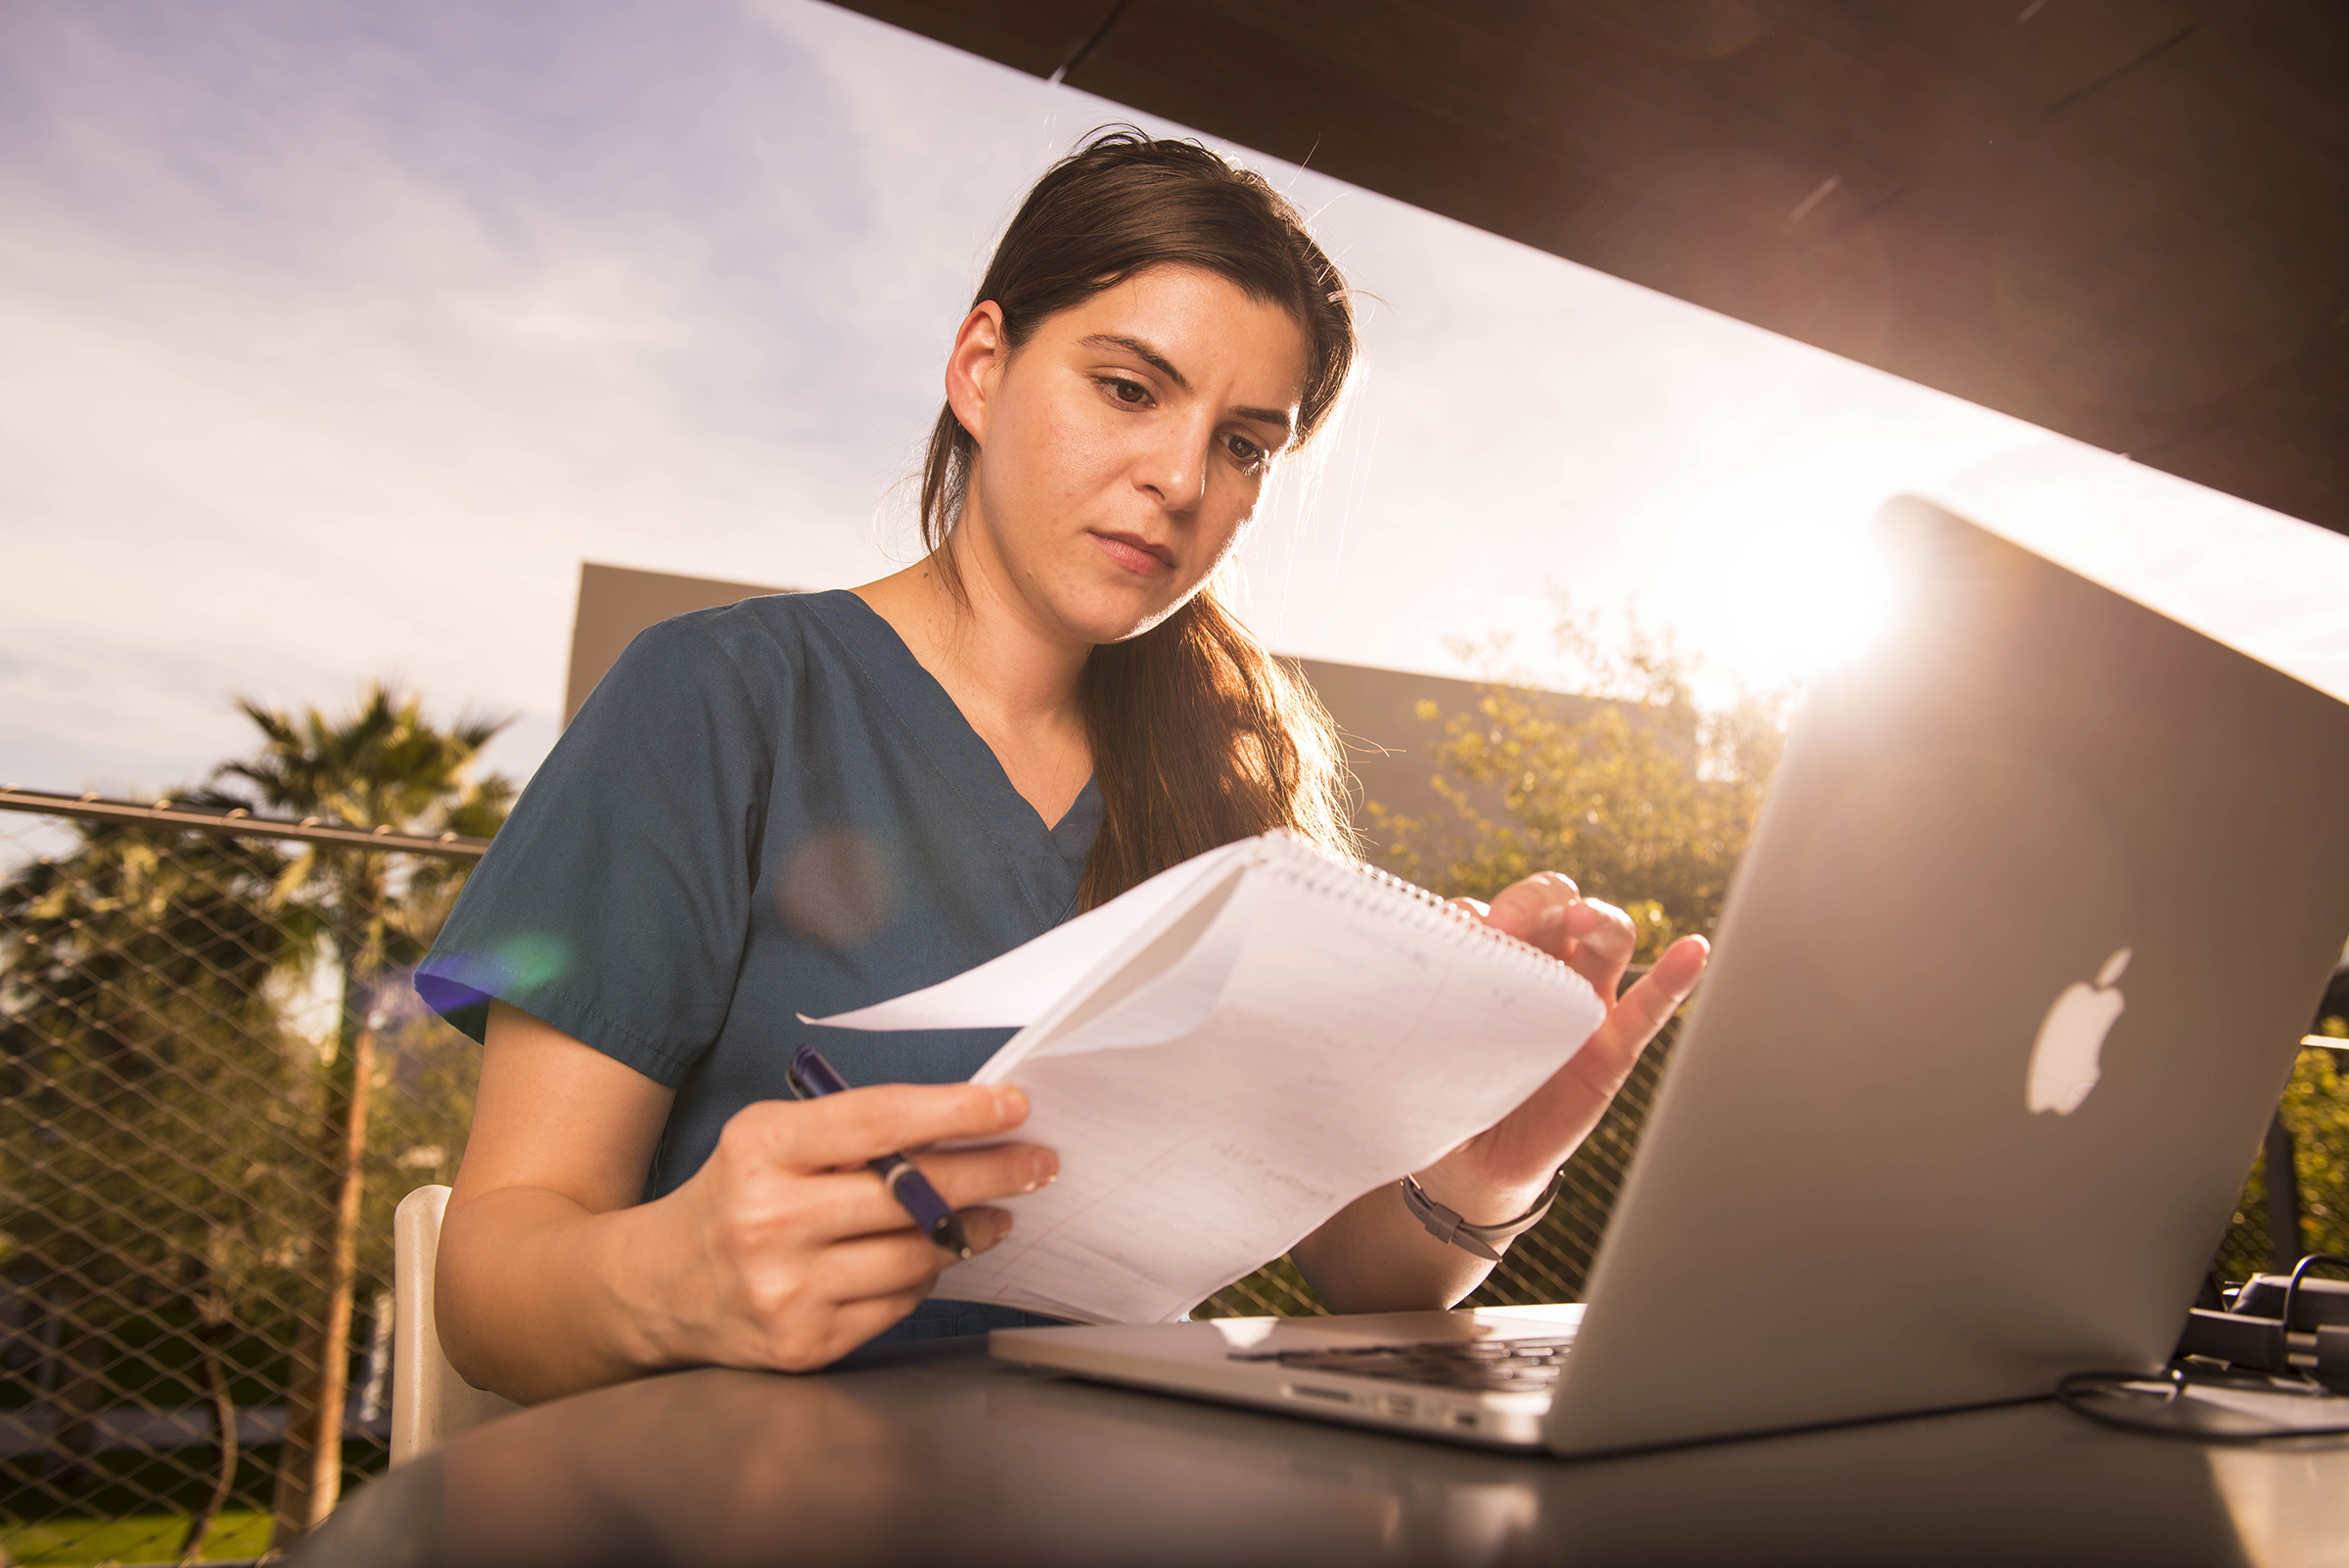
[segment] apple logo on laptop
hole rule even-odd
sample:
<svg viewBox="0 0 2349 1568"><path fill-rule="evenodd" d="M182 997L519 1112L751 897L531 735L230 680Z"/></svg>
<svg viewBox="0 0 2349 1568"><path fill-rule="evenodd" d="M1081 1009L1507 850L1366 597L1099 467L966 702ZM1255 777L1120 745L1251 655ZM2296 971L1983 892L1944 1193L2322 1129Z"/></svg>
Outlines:
<svg viewBox="0 0 2349 1568"><path fill-rule="evenodd" d="M2059 994L2042 1021L2030 1059L2026 1096L2032 1114L2050 1110L2067 1116L2083 1103L2100 1079L2099 1054L2108 1032L2125 1007L2125 998L2114 986L2132 958L2132 949L2123 946L2105 961L2093 984L2073 983Z"/></svg>

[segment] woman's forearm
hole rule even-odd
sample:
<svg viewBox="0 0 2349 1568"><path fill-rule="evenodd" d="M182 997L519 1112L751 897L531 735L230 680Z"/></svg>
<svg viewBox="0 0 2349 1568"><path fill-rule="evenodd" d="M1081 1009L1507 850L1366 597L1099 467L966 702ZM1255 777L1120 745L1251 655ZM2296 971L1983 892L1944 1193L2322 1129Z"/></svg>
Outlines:
<svg viewBox="0 0 2349 1568"><path fill-rule="evenodd" d="M436 1278L436 1314L441 1345L458 1373L474 1385L526 1405L622 1380L666 1365L658 1320L638 1285L663 1276L662 1265L644 1254L660 1240L648 1206L597 1214L554 1191L518 1185L487 1192L450 1212L444 1221Z"/></svg>
<svg viewBox="0 0 2349 1568"><path fill-rule="evenodd" d="M1291 1250L1291 1257L1320 1299L1335 1312L1352 1313L1449 1308L1478 1288L1495 1265L1432 1235L1405 1208L1399 1183L1389 1183L1360 1197ZM1543 1186L1500 1188L1461 1178L1440 1165L1419 1176L1431 1197L1478 1223L1497 1223L1516 1217L1539 1200Z"/></svg>
<svg viewBox="0 0 2349 1568"><path fill-rule="evenodd" d="M671 1278L650 1255L662 1242L657 1204L639 1206L649 1166L674 1096L671 1091L611 1056L500 1000L490 1005L472 1128L443 1222L435 1277L438 1335L453 1366L474 1385L527 1403L624 1378L655 1364L630 1289Z"/></svg>

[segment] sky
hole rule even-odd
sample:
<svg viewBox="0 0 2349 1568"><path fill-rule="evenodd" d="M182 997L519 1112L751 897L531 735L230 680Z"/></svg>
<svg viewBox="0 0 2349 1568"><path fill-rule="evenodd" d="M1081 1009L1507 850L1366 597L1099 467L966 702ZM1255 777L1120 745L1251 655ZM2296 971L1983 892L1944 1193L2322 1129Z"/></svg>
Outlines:
<svg viewBox="0 0 2349 1568"><path fill-rule="evenodd" d="M435 713L514 715L488 761L526 776L555 737L581 560L776 585L849 587L912 558L907 478L938 404L944 352L994 237L1035 176L1091 127L1118 119L1187 132L810 0L156 4L109 0L13 0L0 11L0 783L128 795L187 785L253 741L230 695L340 708L373 675L413 683ZM1271 646L1305 656L1459 675L1454 643L1503 634L1538 669L1560 602L1676 636L1714 698L1789 681L1868 587L1855 543L1886 497L2048 469L2152 484L2187 514L2254 512L1970 404L1279 161L1228 147L1295 199L1365 300L1364 373L1339 427L1281 479L1244 554L1243 613Z"/></svg>

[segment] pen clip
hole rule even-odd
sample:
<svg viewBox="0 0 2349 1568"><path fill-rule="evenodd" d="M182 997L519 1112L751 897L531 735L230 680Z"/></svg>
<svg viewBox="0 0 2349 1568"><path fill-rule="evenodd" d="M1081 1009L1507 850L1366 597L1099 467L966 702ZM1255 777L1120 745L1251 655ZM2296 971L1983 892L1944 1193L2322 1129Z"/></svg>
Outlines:
<svg viewBox="0 0 2349 1568"><path fill-rule="evenodd" d="M852 1086L812 1044L802 1043L793 1054L786 1068L786 1084L797 1096L805 1101L847 1091Z"/></svg>

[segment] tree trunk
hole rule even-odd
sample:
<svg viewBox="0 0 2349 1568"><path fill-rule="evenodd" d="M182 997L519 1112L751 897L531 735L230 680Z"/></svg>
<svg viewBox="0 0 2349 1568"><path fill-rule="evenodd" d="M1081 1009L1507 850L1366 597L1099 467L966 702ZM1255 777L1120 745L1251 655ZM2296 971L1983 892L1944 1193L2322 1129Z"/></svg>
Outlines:
<svg viewBox="0 0 2349 1568"><path fill-rule="evenodd" d="M321 1206L313 1255L323 1260L324 1275L312 1315L304 1321L297 1349L286 1434L274 1489L272 1549L286 1550L331 1512L339 1498L342 1463L342 1433L345 1406L369 1096L377 1044L371 1019L372 988L346 969L344 982L343 1044L330 1070L321 1117L322 1166L336 1175L334 1203Z"/></svg>
<svg viewBox="0 0 2349 1568"><path fill-rule="evenodd" d="M50 1367L43 1368L55 1418L41 1469L47 1484L61 1492L84 1492L97 1486L102 1478L95 1462L99 1440L97 1419L106 1402L105 1374L110 1349L108 1338L95 1323L100 1299L81 1274L59 1273L56 1293L47 1304L58 1323L57 1348Z"/></svg>
<svg viewBox="0 0 2349 1568"><path fill-rule="evenodd" d="M218 1464L212 1493L201 1511L191 1519L177 1561L183 1566L199 1561L205 1540L232 1491L239 1458L236 1409L222 1354L222 1345L233 1325L226 1319L207 1319L198 1329L197 1342L206 1366L217 1434Z"/></svg>

